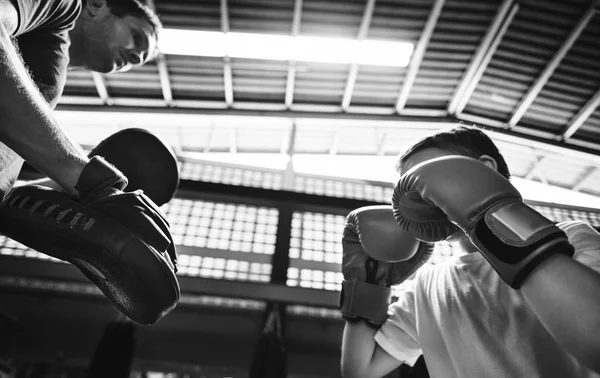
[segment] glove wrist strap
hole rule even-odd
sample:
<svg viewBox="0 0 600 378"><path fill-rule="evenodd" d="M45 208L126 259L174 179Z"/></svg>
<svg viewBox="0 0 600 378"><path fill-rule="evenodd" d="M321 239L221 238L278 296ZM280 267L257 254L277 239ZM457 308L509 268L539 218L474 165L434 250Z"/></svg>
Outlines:
<svg viewBox="0 0 600 378"><path fill-rule="evenodd" d="M372 284L356 280L344 280L342 283L342 289L340 297L340 310L344 319L349 320L363 319L375 325L380 326L387 318L387 312L389 304L391 300L391 288Z"/></svg>
<svg viewBox="0 0 600 378"><path fill-rule="evenodd" d="M77 182L75 188L78 192L79 198L83 198L96 197L98 193L110 188L122 190L127 186L128 182L127 178L115 167L99 156L93 156L83 169Z"/></svg>
<svg viewBox="0 0 600 378"><path fill-rule="evenodd" d="M487 211L483 219L478 222L470 233L470 240L479 250L505 282L515 289L519 289L526 278L541 262L556 254L565 254L572 257L574 253L574 249L569 242L566 234L553 223L535 210L522 202L505 201L498 204Z"/></svg>

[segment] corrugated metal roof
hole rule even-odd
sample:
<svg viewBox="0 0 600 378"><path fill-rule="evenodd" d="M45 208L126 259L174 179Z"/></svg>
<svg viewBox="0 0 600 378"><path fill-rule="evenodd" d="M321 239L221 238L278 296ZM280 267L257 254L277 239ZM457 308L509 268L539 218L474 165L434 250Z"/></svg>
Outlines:
<svg viewBox="0 0 600 378"><path fill-rule="evenodd" d="M61 108L107 111L141 110L147 107L166 115L189 112L195 116L184 122L179 114L160 127L153 123L147 126L169 134L182 150L262 153L284 151L288 148L292 123L297 122L293 145L295 153L392 155L398 153L414 139L436 128L436 123L425 129L412 127L412 117L420 117L422 122L443 120L473 122L485 127L600 156L600 76L596 66L600 56L600 16L590 0L561 2L550 0L337 0L154 0L157 11L166 28L352 38L413 42L424 53L407 68L377 66L201 57L166 55L164 59L126 73L96 77L82 70L70 70ZM508 141L502 145L514 175L599 194L597 159L577 159L568 154L555 154ZM262 128L253 123L248 127L226 126L219 121L193 118L202 114L227 115L236 111L244 115L281 117L278 126ZM144 125L128 117L121 121L104 120L110 126ZM355 117L369 122L359 127L344 121ZM316 113L337 122L313 122ZM388 127L381 120L398 121ZM404 90L406 94L405 102L398 97Z"/></svg>

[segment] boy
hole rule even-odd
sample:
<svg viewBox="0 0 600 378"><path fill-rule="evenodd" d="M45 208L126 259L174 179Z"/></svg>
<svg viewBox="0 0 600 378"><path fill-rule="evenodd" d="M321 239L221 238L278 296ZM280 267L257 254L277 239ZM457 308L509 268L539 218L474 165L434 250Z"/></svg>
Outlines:
<svg viewBox="0 0 600 378"><path fill-rule="evenodd" d="M456 225L445 220L442 225L431 222L429 230L420 229L422 236L446 227L445 240L459 244L464 253L446 263L419 269L413 281L405 283L397 302L390 304L386 317L375 318L365 309L342 312L347 320L342 345L342 372L344 377L382 377L404 363L412 366L422 353L431 377L599 377L600 341L597 336L600 329L600 236L590 225L577 221L558 223L557 235L564 232L575 254L550 253L523 274L524 279L518 284L506 278L506 272L495 268L488 262L489 254L484 255L461 229L451 235L451 229ZM439 205L453 221L447 208L476 197L470 192L486 190L486 169L491 168L507 183L510 175L506 162L492 141L479 129L461 126L426 138L416 143L400 157L397 166L404 185L410 180L428 180L428 192L419 187L422 196ZM360 211L361 219L350 221L350 229L358 230L359 245L371 259L383 261L403 261L392 264L379 262L379 272L393 272L408 263L407 272L417 270L427 258L427 254L413 255L414 245L405 241L394 246L396 257L377 255L387 240L379 236L379 245L366 243L366 238L390 222L389 214L376 221L372 209ZM453 171L446 168L435 177L428 176L422 167L430 167L455 155L475 159L487 167L481 173L471 170L468 175L452 177ZM382 280L381 275L376 279L366 280L371 290L400 283L408 274ZM347 281L351 279L350 262L345 256L352 251L348 242L344 246L344 274ZM442 204L434 193L457 189L447 204ZM421 252L426 243L414 241ZM396 201L394 210L403 205ZM420 225L413 225L413 230L418 231Z"/></svg>

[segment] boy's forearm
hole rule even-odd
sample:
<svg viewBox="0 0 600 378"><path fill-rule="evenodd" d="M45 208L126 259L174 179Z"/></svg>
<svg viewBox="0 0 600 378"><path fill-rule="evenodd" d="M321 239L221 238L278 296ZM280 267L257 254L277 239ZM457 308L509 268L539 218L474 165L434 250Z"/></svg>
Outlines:
<svg viewBox="0 0 600 378"><path fill-rule="evenodd" d="M521 289L525 298L542 323L557 341L561 345L590 369L600 373L600 337L600 274L588 267L564 255L556 255L546 260L527 278Z"/></svg>
<svg viewBox="0 0 600 378"><path fill-rule="evenodd" d="M27 72L20 59L4 26L0 23L0 115L0 140L36 168L57 182L71 194L76 194L74 187L81 171L88 160L81 148L69 138L53 117L52 111L39 92Z"/></svg>
<svg viewBox="0 0 600 378"><path fill-rule="evenodd" d="M374 338L377 330L368 326L362 321L356 322L346 322L343 335L342 346L342 375L344 378L365 377L375 349L376 345Z"/></svg>

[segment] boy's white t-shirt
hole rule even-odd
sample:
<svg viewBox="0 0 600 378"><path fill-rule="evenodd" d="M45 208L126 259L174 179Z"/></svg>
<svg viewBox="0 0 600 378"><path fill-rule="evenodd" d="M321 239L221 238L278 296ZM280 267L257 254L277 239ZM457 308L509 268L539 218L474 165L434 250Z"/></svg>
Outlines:
<svg viewBox="0 0 600 378"><path fill-rule="evenodd" d="M375 336L376 342L386 351L399 360L412 366L422 353L432 378L499 377L513 378L522 377L600 377L582 366L554 340L539 321L518 290L514 290L504 283L480 253L472 253L456 257L447 263L420 268L412 282L407 282L398 301L390 305L388 312L389 317ZM567 233L570 242L575 248L575 259L600 273L600 234L589 225L579 221L562 222L558 226Z"/></svg>

